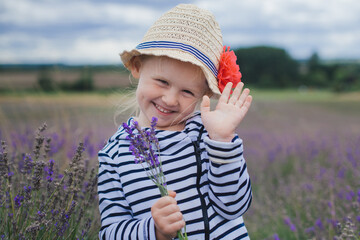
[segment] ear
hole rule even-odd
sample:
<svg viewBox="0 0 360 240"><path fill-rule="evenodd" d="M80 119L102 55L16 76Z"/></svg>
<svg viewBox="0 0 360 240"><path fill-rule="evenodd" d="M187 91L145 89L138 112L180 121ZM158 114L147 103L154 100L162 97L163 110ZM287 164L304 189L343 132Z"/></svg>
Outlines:
<svg viewBox="0 0 360 240"><path fill-rule="evenodd" d="M141 64L141 60L140 57L136 56L131 60L131 70L130 68L131 73L134 78L139 79L140 75Z"/></svg>

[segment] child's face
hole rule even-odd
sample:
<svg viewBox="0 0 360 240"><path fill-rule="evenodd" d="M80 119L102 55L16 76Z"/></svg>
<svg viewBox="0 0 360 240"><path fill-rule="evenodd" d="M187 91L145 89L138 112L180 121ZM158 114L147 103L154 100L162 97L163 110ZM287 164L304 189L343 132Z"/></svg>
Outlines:
<svg viewBox="0 0 360 240"><path fill-rule="evenodd" d="M197 103L208 90L205 78L200 68L192 64L173 59L166 57L149 57L142 61L139 59L138 64L138 68L132 69L132 73L135 77L139 78L139 82L136 93L136 97L140 108L140 114L138 119L140 126L145 127L149 126L153 116L158 118L157 129L180 131L184 129L185 121L189 115L193 113Z"/></svg>

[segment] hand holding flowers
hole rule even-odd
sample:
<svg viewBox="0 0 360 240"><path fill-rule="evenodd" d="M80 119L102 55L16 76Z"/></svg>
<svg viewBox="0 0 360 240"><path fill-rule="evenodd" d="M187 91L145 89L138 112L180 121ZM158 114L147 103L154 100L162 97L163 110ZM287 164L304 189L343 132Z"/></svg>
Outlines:
<svg viewBox="0 0 360 240"><path fill-rule="evenodd" d="M151 213L155 223L156 233L156 239L168 239L176 236L181 240L188 240L185 227L185 222L175 199L176 193L172 191L168 191L167 188L165 176L163 172L161 159L156 153L155 151L160 152L158 140L155 135L155 128L157 120L154 116L152 120L150 129L142 129L135 120L129 127L125 122L122 126L128 134L127 140L130 140L130 144L129 149L135 157L135 163L141 164L147 175L158 187L162 197L152 206ZM185 233L180 230L184 227Z"/></svg>
<svg viewBox="0 0 360 240"><path fill-rule="evenodd" d="M186 234L182 234L181 229L185 226L185 222L175 199L176 193L172 191L169 191L169 195L161 198L153 205L151 209L151 213L155 223L156 233L156 239L167 239L172 238L176 236L180 239L187 239Z"/></svg>

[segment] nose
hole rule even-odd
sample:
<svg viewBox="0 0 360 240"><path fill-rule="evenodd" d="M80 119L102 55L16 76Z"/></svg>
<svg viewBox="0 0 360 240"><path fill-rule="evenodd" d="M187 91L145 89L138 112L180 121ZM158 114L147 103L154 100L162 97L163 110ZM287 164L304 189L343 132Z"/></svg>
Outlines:
<svg viewBox="0 0 360 240"><path fill-rule="evenodd" d="M168 90L170 91L166 91L164 94L163 93L162 100L166 105L170 107L175 106L179 105L178 104L178 96L176 92L174 91Z"/></svg>

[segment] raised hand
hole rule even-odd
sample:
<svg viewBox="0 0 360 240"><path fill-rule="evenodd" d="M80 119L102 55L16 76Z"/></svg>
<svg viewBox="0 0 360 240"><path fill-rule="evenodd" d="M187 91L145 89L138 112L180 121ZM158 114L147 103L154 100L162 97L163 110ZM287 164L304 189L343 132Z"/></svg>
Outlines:
<svg viewBox="0 0 360 240"><path fill-rule="evenodd" d="M226 85L214 111L210 111L210 101L209 97L205 95L201 104L201 115L203 123L205 127L208 132L210 139L218 141L227 142L231 141L234 136L236 129L245 116L249 109L251 105L252 100L252 96L248 94L251 92L248 88L243 89L244 84L241 82L238 84L232 94L231 94L232 83L230 82Z"/></svg>
<svg viewBox="0 0 360 240"><path fill-rule="evenodd" d="M171 239L177 235L177 231L181 229L185 226L185 222L178 206L175 199L176 194L174 191L168 190L169 196L165 196L160 198L159 200L155 202L151 209L151 213L155 223L156 235L156 239L160 240Z"/></svg>

